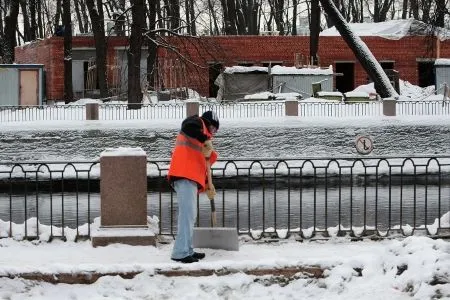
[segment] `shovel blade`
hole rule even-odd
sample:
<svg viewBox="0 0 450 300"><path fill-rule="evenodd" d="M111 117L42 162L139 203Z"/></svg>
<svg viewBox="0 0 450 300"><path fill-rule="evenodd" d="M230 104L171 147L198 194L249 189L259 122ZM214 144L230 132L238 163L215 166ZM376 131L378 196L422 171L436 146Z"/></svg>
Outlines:
<svg viewBox="0 0 450 300"><path fill-rule="evenodd" d="M239 247L238 236L236 228L226 227L195 227L193 234L193 248L202 248L219 249L233 251L238 251Z"/></svg>

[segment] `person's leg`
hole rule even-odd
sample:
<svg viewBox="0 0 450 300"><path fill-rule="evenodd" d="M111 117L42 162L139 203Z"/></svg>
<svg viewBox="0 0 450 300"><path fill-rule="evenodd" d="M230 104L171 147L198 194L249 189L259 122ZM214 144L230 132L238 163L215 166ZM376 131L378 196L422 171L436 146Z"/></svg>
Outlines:
<svg viewBox="0 0 450 300"><path fill-rule="evenodd" d="M176 259L181 259L190 256L194 253L192 246L193 229L197 211L196 201L197 197L197 184L191 180L182 179L174 182L174 186L177 196L178 210L177 234L172 253L171 258Z"/></svg>

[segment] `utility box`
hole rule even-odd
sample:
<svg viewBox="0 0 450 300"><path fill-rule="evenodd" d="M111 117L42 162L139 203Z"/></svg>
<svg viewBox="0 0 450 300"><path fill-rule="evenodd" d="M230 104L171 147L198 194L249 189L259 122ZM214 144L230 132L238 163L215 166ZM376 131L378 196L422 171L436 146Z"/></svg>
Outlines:
<svg viewBox="0 0 450 300"><path fill-rule="evenodd" d="M0 98L0 105L19 106L23 106L42 105L44 96L44 66L39 64L0 64L0 90L2 94Z"/></svg>

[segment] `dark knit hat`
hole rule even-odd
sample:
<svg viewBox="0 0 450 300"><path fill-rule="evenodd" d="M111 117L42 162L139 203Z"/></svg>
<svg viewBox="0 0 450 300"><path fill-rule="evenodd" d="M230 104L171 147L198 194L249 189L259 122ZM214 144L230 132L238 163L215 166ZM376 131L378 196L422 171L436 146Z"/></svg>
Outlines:
<svg viewBox="0 0 450 300"><path fill-rule="evenodd" d="M219 121L218 117L216 113L212 111L207 111L203 113L201 117L206 120L218 130L219 128Z"/></svg>

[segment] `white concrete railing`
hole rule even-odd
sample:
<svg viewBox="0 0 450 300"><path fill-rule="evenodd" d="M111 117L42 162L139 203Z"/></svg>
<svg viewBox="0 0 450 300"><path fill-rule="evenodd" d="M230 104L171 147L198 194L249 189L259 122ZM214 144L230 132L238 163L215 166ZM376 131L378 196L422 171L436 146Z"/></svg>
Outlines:
<svg viewBox="0 0 450 300"><path fill-rule="evenodd" d="M310 117L375 117L385 115L389 116L428 115L445 115L450 116L450 101L435 100L431 101L373 101L366 103L318 102L311 102L292 100L284 101L250 102L228 103L206 103L191 101L180 103L163 103L142 105L135 109L129 109L128 104L103 104L89 103L85 105L62 105L24 106L0 106L0 123L32 121L77 121L97 119L102 120L138 120L161 119L184 119L187 115L200 114L207 110L215 110L221 119L253 118L268 118L289 116Z"/></svg>

